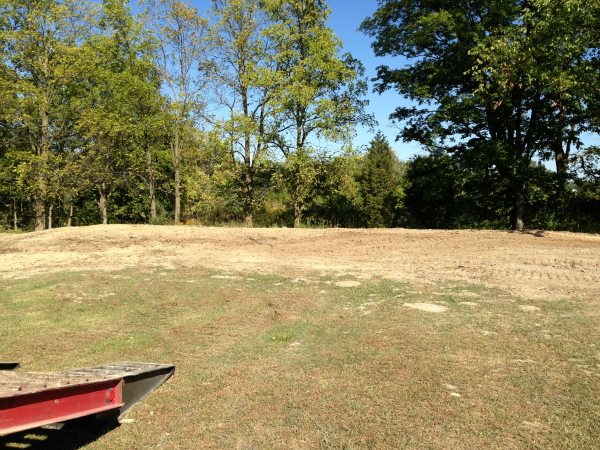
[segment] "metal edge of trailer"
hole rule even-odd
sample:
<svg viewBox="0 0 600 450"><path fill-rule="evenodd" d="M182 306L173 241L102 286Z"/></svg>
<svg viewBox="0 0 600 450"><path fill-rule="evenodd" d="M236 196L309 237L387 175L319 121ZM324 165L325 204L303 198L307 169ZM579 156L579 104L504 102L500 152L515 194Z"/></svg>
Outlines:
<svg viewBox="0 0 600 450"><path fill-rule="evenodd" d="M72 390L93 384L108 382L118 382L120 387L118 399L110 407L83 410L76 414L64 415L41 421L31 421L30 426L25 426L6 433L2 431L2 424L0 420L0 435L11 433L41 426L60 429L65 421L75 419L91 420L95 425L107 426L122 419L130 409L169 379L175 373L175 365L133 362L120 362L56 373L69 377L90 376L94 381L77 385L63 386ZM32 393L49 395L53 392L59 392L63 387L45 389ZM9 398L26 397L26 392L13 393ZM7 410L8 399L4 398L4 409Z"/></svg>
<svg viewBox="0 0 600 450"><path fill-rule="evenodd" d="M11 371L17 369L20 365L20 363L16 362L4 362L0 361L0 371Z"/></svg>
<svg viewBox="0 0 600 450"><path fill-rule="evenodd" d="M92 382L26 391L19 391L15 393L6 393L0 396L0 436L6 435L48 425L119 409L123 406L123 379L96 380Z"/></svg>
<svg viewBox="0 0 600 450"><path fill-rule="evenodd" d="M122 419L127 412L139 402L167 381L170 377L174 375L176 366L171 364L161 364L125 361L69 371L68 373L95 374L101 374L107 377L122 378L124 382L123 393L123 405L119 411L118 419Z"/></svg>

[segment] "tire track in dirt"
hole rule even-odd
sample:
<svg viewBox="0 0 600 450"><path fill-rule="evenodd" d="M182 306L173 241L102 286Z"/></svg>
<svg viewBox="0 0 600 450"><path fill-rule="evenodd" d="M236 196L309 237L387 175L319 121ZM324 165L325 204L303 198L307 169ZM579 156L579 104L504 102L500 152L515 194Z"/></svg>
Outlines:
<svg viewBox="0 0 600 450"><path fill-rule="evenodd" d="M584 297L599 296L600 236L558 232L517 232L477 230L463 231L388 229L373 230L357 229L260 229L151 226L135 225L110 225L57 229L38 233L0 235L0 277L9 278L59 270L117 269L125 267L151 267L155 266L188 268L201 267L282 274L292 276L317 270L354 272L367 276L378 276L416 283L436 283L447 279L501 288L520 296L541 298Z"/></svg>

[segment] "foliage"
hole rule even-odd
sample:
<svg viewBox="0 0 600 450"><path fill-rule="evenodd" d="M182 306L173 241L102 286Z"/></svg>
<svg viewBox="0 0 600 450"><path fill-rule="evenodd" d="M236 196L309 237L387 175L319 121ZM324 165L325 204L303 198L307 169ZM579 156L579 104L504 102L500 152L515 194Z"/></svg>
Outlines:
<svg viewBox="0 0 600 450"><path fill-rule="evenodd" d="M141 18L150 29L157 46L156 63L161 82L167 92L167 101L162 116L164 129L169 138L173 164L175 200L174 213L174 223L179 224L181 205L181 175L181 153L184 146L182 133L190 120L197 120L204 108L204 90L208 83L208 79L212 70L207 53L207 35L209 31L207 21L199 16L196 9L183 0L149 0L143 4L144 10Z"/></svg>
<svg viewBox="0 0 600 450"><path fill-rule="evenodd" d="M268 19L259 0L215 0L212 12L213 25L209 33L215 70L214 84L215 98L225 112L217 123L217 127L230 151L231 160L243 197L244 223L249 227L253 226L253 214L255 206L261 201L255 198L255 177L260 171L269 153L269 136L273 131L275 106L273 100L274 92L277 87L276 67L272 55L272 40L264 32L268 25Z"/></svg>
<svg viewBox="0 0 600 450"><path fill-rule="evenodd" d="M456 201L461 191L459 169L451 157L445 154L433 157L419 156L411 160L406 175L408 185L403 202L409 213L409 225L420 228L454 228L456 224L457 206Z"/></svg>
<svg viewBox="0 0 600 450"><path fill-rule="evenodd" d="M71 0L0 0L0 227L30 231L52 227L104 223L218 223L266 226L395 226L445 228L532 228L600 232L600 150L584 144L584 137L599 133L600 5L597 1L510 0L506 1L384 0L360 28L374 38L375 55L408 57L406 67L378 67L375 92L393 89L417 105L397 108L392 116L401 140L417 142L428 153L400 162L381 134L375 136L367 152L362 155L351 145L358 125L373 127L376 121L367 112L365 71L327 24L331 11L323 0L214 0L205 18L185 0L145 0L137 17L126 0L106 0L90 3ZM555 171L546 167L554 159Z"/></svg>
<svg viewBox="0 0 600 450"><path fill-rule="evenodd" d="M60 151L73 135L73 117L81 113L83 103L80 94L90 68L89 61L93 59L91 49L86 43L86 35L95 28L97 17L97 10L89 4L70 0L46 0L38 2L27 0L1 2L0 9L3 17L0 40L2 44L3 61L0 76L0 96L2 121L12 129L11 146L29 152L33 155L22 162L28 166L21 168L20 172L32 176L27 181L29 193L33 197L35 212L35 230L45 229L48 198L49 157L50 152Z"/></svg>
<svg viewBox="0 0 600 450"><path fill-rule="evenodd" d="M420 107L399 107L392 115L393 119L405 125L398 136L406 141L416 141L427 147L453 154L470 170L483 173L495 170L508 186L504 191L508 202L512 203L510 224L513 229L522 229L523 223L524 195L534 176L531 163L535 158L546 159L553 152L559 158L569 159L569 147L579 145L578 137L589 125L585 103L580 101L578 92L594 80L595 74L577 85L569 86L560 69L570 65L571 57L583 63L569 68L572 83L590 70L596 52L588 50L597 44L577 20L574 11L566 15L553 7L555 2L523 2L519 0L500 2L485 0L466 2L399 0L382 2L374 15L363 22L361 29L375 39L373 45L376 55L406 56L412 63L398 70L384 66L378 68L376 91L394 89L404 96L419 103ZM569 17L573 27L556 27L559 17ZM559 182L565 183L564 166L557 165ZM537 6L553 13L538 14ZM591 12L580 2L581 11Z"/></svg>
<svg viewBox="0 0 600 450"><path fill-rule="evenodd" d="M237 182L230 157L229 150L225 144L216 133L212 132L207 135L201 135L192 147L194 153L188 156L196 159L197 163L190 166L184 177L184 192L186 193L184 214L188 220L194 220L201 223L237 219L241 216L241 203L238 195L230 195L236 191Z"/></svg>
<svg viewBox="0 0 600 450"><path fill-rule="evenodd" d="M556 166L556 189L560 198L557 212L563 215L566 204L566 185L573 172L568 169L573 155L585 153L582 137L584 133L598 132L597 86L598 82L598 44L600 40L599 18L600 6L598 2L534 0L517 4L518 8L517 20L496 30L481 40L471 52L477 59L472 72L480 83L479 90L487 94L491 93L497 107L516 97L523 99L524 108L519 112L538 128L535 133L524 138L537 141L538 157L544 160L554 159Z"/></svg>
<svg viewBox="0 0 600 450"><path fill-rule="evenodd" d="M371 142L366 155L363 160L362 174L360 180L360 187L363 204L363 215L366 226L370 228L390 227L393 223L396 206L394 195L399 180L395 177L394 164L396 158L388 142L382 133L378 132Z"/></svg>
<svg viewBox="0 0 600 450"><path fill-rule="evenodd" d="M274 99L277 112L275 130L270 138L285 160L283 179L288 182L288 189L292 196L294 212L294 228L299 226L306 199L314 188L319 171L318 160L325 158L332 150L319 150L314 139L341 143L343 151L349 149L356 124L373 125L373 118L364 111L368 101L360 99L366 92L367 86L362 65L350 53L341 55L342 43L326 24L330 11L324 2L313 0L271 0L263 2L271 22L265 33L273 40L278 88Z"/></svg>

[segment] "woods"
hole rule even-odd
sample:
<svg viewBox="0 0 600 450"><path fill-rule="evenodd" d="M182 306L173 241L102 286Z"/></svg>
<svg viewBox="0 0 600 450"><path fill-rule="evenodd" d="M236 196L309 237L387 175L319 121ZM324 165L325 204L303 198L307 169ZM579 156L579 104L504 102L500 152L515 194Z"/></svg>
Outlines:
<svg viewBox="0 0 600 450"><path fill-rule="evenodd" d="M529 1L481 1L465 2L401 0L381 3L377 12L362 23L361 30L375 38L373 46L376 55L401 55L415 62L403 68L379 67L375 88L380 91L392 89L417 102L419 107L399 107L391 117L403 125L399 136L406 141L415 141L432 150L433 155L440 153L448 155L464 170L485 180L493 188L488 197L503 191L510 214L510 229L523 230L527 206L526 196L533 190L541 189L552 198L547 207L553 210L553 220L565 227L567 219L567 183L578 178L568 165L578 159L585 160L593 151L584 148L583 133L598 133L597 95L598 89L598 2L533 0ZM536 161L546 161L555 158L556 172L551 186L536 185Z"/></svg>
<svg viewBox="0 0 600 450"><path fill-rule="evenodd" d="M183 0L145 0L135 14L126 0L89 3L71 0L2 0L0 6L0 228L37 231L55 227L101 223L204 224L243 224L247 226L304 226L552 229L594 232L600 231L600 150L592 144L599 133L599 32L600 2L577 0L442 1L386 0L361 25L377 56L403 56L408 64L399 67L379 66L375 80L367 79L364 68L327 24L332 11L322 0L214 0L210 11L200 12ZM377 133L367 148L354 148L357 126L375 131L389 120L370 113L368 103L369 81L377 93L393 89L415 105L398 107L390 118L399 131L398 140L418 143L423 151L408 161L398 161L393 145Z"/></svg>

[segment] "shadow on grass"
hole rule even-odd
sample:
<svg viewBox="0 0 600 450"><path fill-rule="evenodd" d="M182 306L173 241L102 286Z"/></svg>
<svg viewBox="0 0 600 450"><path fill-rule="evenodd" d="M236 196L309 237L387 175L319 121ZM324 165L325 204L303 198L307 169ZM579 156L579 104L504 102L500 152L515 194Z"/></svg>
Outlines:
<svg viewBox="0 0 600 450"><path fill-rule="evenodd" d="M53 429L39 428L25 431L4 436L0 436L0 450L14 448L19 449L42 450L75 450L95 441L104 435L110 432L119 426L118 422L114 422L110 425L99 428L85 421L75 420L67 422L61 429Z"/></svg>

